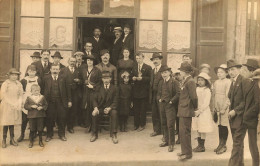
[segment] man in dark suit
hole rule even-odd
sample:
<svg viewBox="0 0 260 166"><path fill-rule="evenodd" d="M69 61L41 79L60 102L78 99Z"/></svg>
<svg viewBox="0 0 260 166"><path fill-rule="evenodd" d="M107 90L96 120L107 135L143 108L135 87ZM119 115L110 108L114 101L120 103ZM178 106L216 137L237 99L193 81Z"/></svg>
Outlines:
<svg viewBox="0 0 260 166"><path fill-rule="evenodd" d="M53 64L58 65L60 66L60 70L64 70L62 69L66 67L60 62L62 58L63 60L63 58L60 53L61 52L57 51L53 54L55 55L50 56L53 58Z"/></svg>
<svg viewBox="0 0 260 166"><path fill-rule="evenodd" d="M60 67L59 65L55 65L53 64L50 69L51 73L51 74L45 77L44 82L44 95L48 103L47 116L47 137L45 141L48 142L52 139L53 135L53 131L54 123L57 119L58 130L58 133L59 137L62 141L66 141L65 132L66 119L67 109L71 107L72 106L71 93L71 89L67 78L60 74Z"/></svg>
<svg viewBox="0 0 260 166"><path fill-rule="evenodd" d="M176 104L178 104L179 99L180 89L178 81L174 80L171 76L172 72L170 67L165 66L161 68L162 74L162 76L163 80L160 80L158 87L157 97L157 101L159 101L159 105L161 116L162 130L163 128L164 138L165 140L158 146L163 147L168 146L168 152L172 152L175 142L175 130L176 110Z"/></svg>
<svg viewBox="0 0 260 166"><path fill-rule="evenodd" d="M178 155L180 160L184 160L191 159L192 157L191 135L191 129L192 117L196 116L194 111L197 110L198 104L198 100L196 92L196 85L195 80L191 77L192 70L193 72L192 67L189 63L185 62L183 63L182 63L180 68L179 68L182 79L182 83L180 87L181 88L180 95L179 99L178 112L177 116L179 117L179 134L181 146L181 153L176 154Z"/></svg>
<svg viewBox="0 0 260 166"><path fill-rule="evenodd" d="M93 47L93 44L90 42L86 42L85 47L84 45L85 51L83 56L83 60L85 60L87 56L94 56L95 58L94 65L95 65L101 62L100 54L97 54L92 51Z"/></svg>
<svg viewBox="0 0 260 166"><path fill-rule="evenodd" d="M122 28L120 27L115 27L114 29L115 37L112 47L110 50L111 57L110 62L114 65L116 66L121 54L122 54L123 43L122 40L123 40L122 35Z"/></svg>
<svg viewBox="0 0 260 166"><path fill-rule="evenodd" d="M43 80L44 76L50 73L50 67L52 64L52 62L51 64L49 60L50 56L50 50L42 50L41 53L41 61L33 62L32 65L36 66L37 75Z"/></svg>
<svg viewBox="0 0 260 166"><path fill-rule="evenodd" d="M133 96L134 116L134 129L138 131L141 131L145 129L146 121L146 116L147 104L149 92L149 85L151 72L152 68L148 65L144 63L143 62L144 56L141 52L136 54L136 59L137 63L134 65L133 70L133 90Z"/></svg>
<svg viewBox="0 0 260 166"><path fill-rule="evenodd" d="M157 98L157 93L159 81L162 80L161 72L162 64L161 65L163 56L159 53L153 53L152 58L149 60L153 61L153 63L155 67L152 71L151 73L150 88L149 100L152 105L152 117L153 129L153 133L150 134L151 137L153 137L161 134L162 131L160 111L159 110Z"/></svg>
<svg viewBox="0 0 260 166"><path fill-rule="evenodd" d="M252 158L252 166L259 166L259 152L257 142L257 134L258 118L260 106L260 80L260 71L258 63L259 62L255 59L248 59L246 64L243 64L248 70L249 73L247 74L250 79L249 79L245 94L245 109L243 117L243 123L246 127L248 132L249 147Z"/></svg>
<svg viewBox="0 0 260 166"><path fill-rule="evenodd" d="M101 28L99 27L95 27L93 31L93 35L92 37L88 37L86 40L86 44L87 42L91 42L93 47L93 51L92 49L93 53L94 53L98 55L100 55L100 51L104 49L107 49L108 47L106 41L104 39L100 37L101 35Z"/></svg>
<svg viewBox="0 0 260 166"><path fill-rule="evenodd" d="M116 88L113 84L109 83L111 82L111 73L108 71L103 71L102 74L102 84L98 89L93 101L93 105L94 109L92 113L92 136L90 140L92 142L96 141L98 137L98 131L99 119L104 115L109 115L110 117L110 136L112 136L112 142L115 144L119 143L118 142L117 135L118 117L117 113L118 93Z"/></svg>
<svg viewBox="0 0 260 166"><path fill-rule="evenodd" d="M230 101L229 113L228 113L231 131L233 142L233 146L230 159L229 162L229 166L243 166L244 164L243 158L244 150L244 139L246 132L246 128L243 124L243 115L245 106L244 95L245 97L245 92L248 80L247 80L242 76L240 74L240 68L243 66L239 64L234 60L228 60L227 63L228 73L230 76L232 81L229 92L228 96Z"/></svg>
<svg viewBox="0 0 260 166"><path fill-rule="evenodd" d="M131 30L130 25L126 24L124 27L124 37L122 41L123 43L123 48L128 48L130 50L130 54L129 58L133 60L134 60L134 37L132 33L131 35ZM121 58L123 58L122 56Z"/></svg>
<svg viewBox="0 0 260 166"><path fill-rule="evenodd" d="M193 66L192 65L192 59L190 54L184 54L182 58L182 62L186 62L190 64L192 67L192 71L191 75L194 79L197 75L198 77L199 71L199 70Z"/></svg>
<svg viewBox="0 0 260 166"><path fill-rule="evenodd" d="M76 116L77 115L81 105L81 91L82 81L81 74L78 68L75 67L76 61L76 59L72 57L70 57L68 61L69 66L64 68L63 72L63 76L68 79L69 84L71 89L71 93L72 107L68 109L67 120L67 129L70 133L74 133L74 129L73 128L75 124Z"/></svg>

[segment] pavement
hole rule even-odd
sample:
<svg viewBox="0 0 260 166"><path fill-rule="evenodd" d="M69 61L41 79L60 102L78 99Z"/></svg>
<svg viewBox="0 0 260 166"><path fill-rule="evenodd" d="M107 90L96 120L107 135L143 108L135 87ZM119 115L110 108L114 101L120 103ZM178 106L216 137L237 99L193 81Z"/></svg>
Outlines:
<svg viewBox="0 0 260 166"><path fill-rule="evenodd" d="M145 130L141 131L142 132L133 131L132 120L132 116L129 125L129 132L119 132L118 134L119 144L113 144L109 135L109 131L102 130L97 141L92 143L90 141L91 134L86 132L84 128L79 127L75 127L75 134L66 133L67 141L65 142L59 140L56 131L53 139L49 142L44 141L45 147L39 147L38 142L38 138L35 140L33 148L28 148L29 140L29 130L26 130L26 135L25 140L16 147L9 145L9 138L7 138L8 145L6 149L0 148L0 166L9 165L29 166L33 165L42 166L44 165L75 166L138 166L190 166L194 165L207 166L223 166L228 164L228 160L230 156L232 144L231 135L229 134L227 145L228 149L227 152L221 155L216 155L213 151L218 144L217 125L213 133L208 134L205 145L206 149L206 152L200 153L193 153L193 158L188 161L182 162L178 160L177 153L180 152L180 145L175 146L174 152L169 153L167 147L162 148L158 146L160 145L162 136L151 137L149 136L152 131L152 124L148 123ZM251 165L251 158L248 147L248 140L246 134L245 143L245 166ZM193 130L192 135L192 143L193 149L197 144L195 138L197 133ZM20 126L15 126L15 133L16 139L20 136ZM2 139L2 131L0 137Z"/></svg>

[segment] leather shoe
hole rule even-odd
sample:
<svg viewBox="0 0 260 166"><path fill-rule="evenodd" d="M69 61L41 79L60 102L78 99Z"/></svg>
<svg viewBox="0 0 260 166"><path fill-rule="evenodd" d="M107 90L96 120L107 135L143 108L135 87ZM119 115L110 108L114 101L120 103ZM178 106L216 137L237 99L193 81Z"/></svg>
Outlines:
<svg viewBox="0 0 260 166"><path fill-rule="evenodd" d="M179 156L179 160L180 160L182 161L187 160L192 158L192 155L181 155L183 156Z"/></svg>
<svg viewBox="0 0 260 166"><path fill-rule="evenodd" d="M45 141L45 142L49 142L52 138L51 137L47 137Z"/></svg>
<svg viewBox="0 0 260 166"><path fill-rule="evenodd" d="M92 135L91 140L90 138L90 142L93 142L97 140L97 136L96 135Z"/></svg>
<svg viewBox="0 0 260 166"><path fill-rule="evenodd" d="M168 152L173 152L174 146L173 145L169 145L168 150Z"/></svg>
<svg viewBox="0 0 260 166"><path fill-rule="evenodd" d="M180 144L180 140L178 138L177 141L176 140L175 144Z"/></svg>
<svg viewBox="0 0 260 166"><path fill-rule="evenodd" d="M115 135L113 135L112 138L112 142L115 144L119 143L118 142L117 136Z"/></svg>
<svg viewBox="0 0 260 166"><path fill-rule="evenodd" d="M168 146L168 143L166 142L164 142L160 144L159 147L164 147Z"/></svg>
<svg viewBox="0 0 260 166"><path fill-rule="evenodd" d="M7 146L5 138L3 141L2 139L2 148L6 148Z"/></svg>
<svg viewBox="0 0 260 166"><path fill-rule="evenodd" d="M137 131L139 132L145 129L145 127L140 127Z"/></svg>
<svg viewBox="0 0 260 166"><path fill-rule="evenodd" d="M181 156L186 154L181 153L177 153L177 156Z"/></svg>
<svg viewBox="0 0 260 166"><path fill-rule="evenodd" d="M134 129L135 130L136 130L140 127L135 126Z"/></svg>
<svg viewBox="0 0 260 166"><path fill-rule="evenodd" d="M33 147L33 142L30 142L28 147L31 148Z"/></svg>
<svg viewBox="0 0 260 166"><path fill-rule="evenodd" d="M17 142L20 142L24 140L24 135L21 135L17 140Z"/></svg>
<svg viewBox="0 0 260 166"><path fill-rule="evenodd" d="M154 132L149 135L152 137L159 135L157 132Z"/></svg>
<svg viewBox="0 0 260 166"><path fill-rule="evenodd" d="M40 147L44 147L44 145L42 141L39 141L39 145Z"/></svg>
<svg viewBox="0 0 260 166"><path fill-rule="evenodd" d="M63 136L59 138L63 141L67 141L67 138L64 136Z"/></svg>
<svg viewBox="0 0 260 166"><path fill-rule="evenodd" d="M69 134L70 133L74 133L74 129L68 129Z"/></svg>
<svg viewBox="0 0 260 166"><path fill-rule="evenodd" d="M17 142L13 139L15 138L11 138L10 143L10 144L14 146L18 146Z"/></svg>

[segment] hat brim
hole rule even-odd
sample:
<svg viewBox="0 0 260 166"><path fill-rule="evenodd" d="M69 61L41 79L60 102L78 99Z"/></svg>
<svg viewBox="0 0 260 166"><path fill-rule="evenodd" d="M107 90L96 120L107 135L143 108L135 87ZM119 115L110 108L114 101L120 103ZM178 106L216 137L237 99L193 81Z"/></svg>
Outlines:
<svg viewBox="0 0 260 166"><path fill-rule="evenodd" d="M151 61L154 61L152 60L156 58L163 59L163 56L157 56L159 57L150 58Z"/></svg>
<svg viewBox="0 0 260 166"><path fill-rule="evenodd" d="M30 56L30 57L34 57L41 58L41 56L32 56L34 55Z"/></svg>
<svg viewBox="0 0 260 166"><path fill-rule="evenodd" d="M15 74L20 75L22 73L18 72L9 72L11 73L7 73L7 75Z"/></svg>
<svg viewBox="0 0 260 166"><path fill-rule="evenodd" d="M218 69L222 69L227 72L227 68L219 67L215 67L214 70L217 75L217 73Z"/></svg>
<svg viewBox="0 0 260 166"><path fill-rule="evenodd" d="M63 57L59 57L57 58L63 59ZM58 56L51 56L53 58Z"/></svg>
<svg viewBox="0 0 260 166"><path fill-rule="evenodd" d="M257 67L246 64L241 64L244 66L249 67L255 69L259 68Z"/></svg>
<svg viewBox="0 0 260 166"><path fill-rule="evenodd" d="M183 72L190 73L192 72L192 70L190 71L180 68L178 68L178 70Z"/></svg>
<svg viewBox="0 0 260 166"><path fill-rule="evenodd" d="M170 67L169 69L168 67L168 69L161 70L161 72L168 71L172 72Z"/></svg>
<svg viewBox="0 0 260 166"><path fill-rule="evenodd" d="M236 67L241 68L243 66L239 64L235 65L231 66L226 68L229 69L233 67Z"/></svg>
<svg viewBox="0 0 260 166"><path fill-rule="evenodd" d="M252 79L260 79L260 75L252 77Z"/></svg>

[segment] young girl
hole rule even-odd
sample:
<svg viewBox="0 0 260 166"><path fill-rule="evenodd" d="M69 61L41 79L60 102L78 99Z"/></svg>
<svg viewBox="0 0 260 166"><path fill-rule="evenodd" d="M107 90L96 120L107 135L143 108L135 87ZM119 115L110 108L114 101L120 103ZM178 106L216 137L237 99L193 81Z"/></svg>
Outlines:
<svg viewBox="0 0 260 166"><path fill-rule="evenodd" d="M22 121L22 116L21 112L22 108L23 90L22 85L18 80L18 76L21 74L15 69L13 68L9 70L8 74L7 74L9 78L2 84L1 91L1 95L0 116L0 123L3 127L3 135L2 148L7 148L6 141L8 129L9 127L10 137L10 144L15 146L19 146L18 145L14 139L14 125L20 125Z"/></svg>
<svg viewBox="0 0 260 166"><path fill-rule="evenodd" d="M127 121L131 106L132 98L132 87L130 83L129 84L129 80L130 74L126 71L121 74L121 78L123 79L123 83L119 84L119 108L119 121L120 131L122 132L126 132L127 130Z"/></svg>
<svg viewBox="0 0 260 166"><path fill-rule="evenodd" d="M33 141L36 130L38 131L39 139L39 144L42 148L44 145L42 141L42 133L44 126L44 118L46 117L46 113L45 112L47 108L47 102L43 95L40 94L40 86L37 84L33 84L31 87L31 94L29 95L28 96L25 102L24 107L27 111L28 109L28 114L27 118L29 119L30 129L30 135L29 140L30 138L29 148L32 148L33 146Z"/></svg>
<svg viewBox="0 0 260 166"><path fill-rule="evenodd" d="M198 136L197 140L198 142L198 146L192 150L195 152L205 152L205 148L204 144L205 144L206 133L212 132L213 130L213 124L212 115L210 109L211 92L210 88L211 88L209 75L203 72L198 75L198 76L197 80L198 84L196 91L198 98L198 109L199 110L195 111L195 116L192 121L194 131L195 130L197 130Z"/></svg>
<svg viewBox="0 0 260 166"><path fill-rule="evenodd" d="M218 147L213 151L217 153L217 154L221 154L225 152L227 150L226 146L226 142L228 137L228 127L229 123L228 116L228 111L230 103L229 101L228 94L231 83L231 81L225 77L227 77L227 70L226 72L227 67L226 64L223 64L218 67L215 68L215 71L219 79L215 81L213 85L214 103L214 109L213 109L218 115L218 119L219 137L219 143Z"/></svg>

